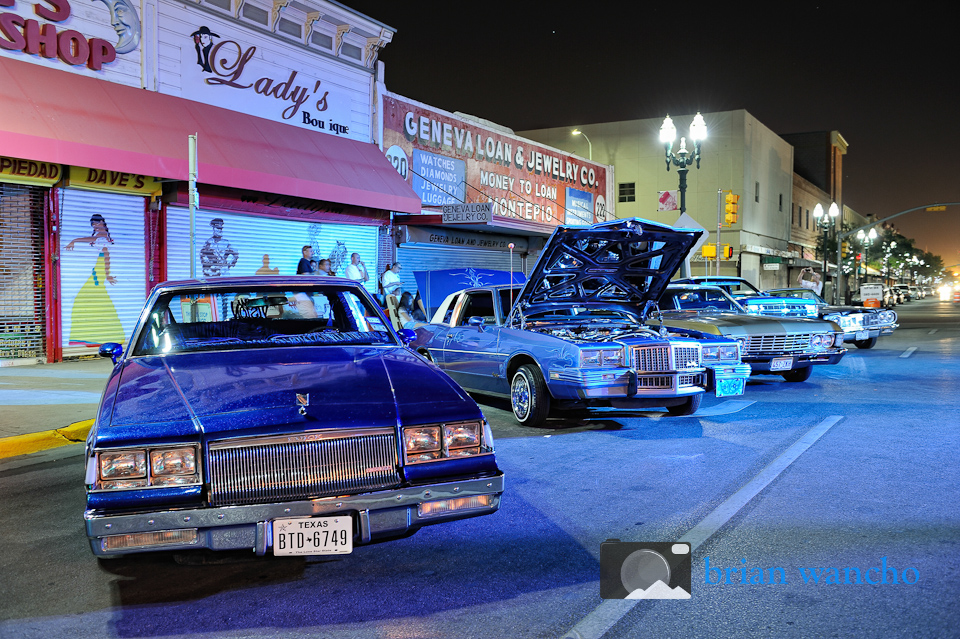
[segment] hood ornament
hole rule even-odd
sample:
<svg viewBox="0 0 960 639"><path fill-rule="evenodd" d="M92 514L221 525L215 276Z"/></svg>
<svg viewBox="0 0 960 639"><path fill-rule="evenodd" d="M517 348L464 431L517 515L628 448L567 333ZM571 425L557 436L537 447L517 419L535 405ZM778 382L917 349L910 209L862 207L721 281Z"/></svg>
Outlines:
<svg viewBox="0 0 960 639"><path fill-rule="evenodd" d="M301 416L306 416L307 412L307 408L309 405L309 393L296 393L296 402L298 406L298 411Z"/></svg>

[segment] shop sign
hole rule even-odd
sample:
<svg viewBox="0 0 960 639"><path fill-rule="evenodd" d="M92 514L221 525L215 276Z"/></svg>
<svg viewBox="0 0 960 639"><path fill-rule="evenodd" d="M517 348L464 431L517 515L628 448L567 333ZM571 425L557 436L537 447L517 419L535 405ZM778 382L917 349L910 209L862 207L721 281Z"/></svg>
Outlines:
<svg viewBox="0 0 960 639"><path fill-rule="evenodd" d="M112 25L118 36L116 46L103 38L89 37L74 29L58 29L57 23L68 21L71 17L71 8L68 0L45 0L34 4L33 11L37 16L49 21L45 23L13 13L0 13L0 50L19 52L50 59L58 58L66 64L73 66L86 65L90 70L99 71L105 65L115 61L118 53L125 53L135 50L139 45L141 34L139 16L136 7L127 0L102 0L110 14L103 16L103 23ZM0 7L12 7L16 4L15 0L0 0Z"/></svg>
<svg viewBox="0 0 960 639"><path fill-rule="evenodd" d="M492 202L493 216L522 220L549 227L564 224L586 225L606 219L607 167L567 154L424 105L386 94L382 103L383 125L383 144L386 156L419 195L424 206L440 207L470 200Z"/></svg>
<svg viewBox="0 0 960 639"><path fill-rule="evenodd" d="M74 188L92 190L131 194L149 195L161 192L161 184L156 178L125 172L70 166L68 174L67 186Z"/></svg>
<svg viewBox="0 0 960 639"><path fill-rule="evenodd" d="M329 81L304 71L268 62L257 46L234 35L230 26L201 24L168 26L179 33L185 43L180 47L182 85L179 97L304 128L351 138L351 97L334 89ZM202 14L195 14L198 21Z"/></svg>
<svg viewBox="0 0 960 639"><path fill-rule="evenodd" d="M489 223L492 218L493 203L489 202L473 203L445 205L442 209L442 223L447 224L468 223L472 224L485 223Z"/></svg>
<svg viewBox="0 0 960 639"><path fill-rule="evenodd" d="M443 229L407 226L400 238L403 243L410 243L449 247L461 247L471 249L483 249L505 251L511 250L511 244L516 254L528 252L528 242L526 238L482 233L473 233Z"/></svg>
<svg viewBox="0 0 960 639"><path fill-rule="evenodd" d="M27 185L50 186L59 181L62 175L62 166L58 164L0 156L0 182L14 183Z"/></svg>

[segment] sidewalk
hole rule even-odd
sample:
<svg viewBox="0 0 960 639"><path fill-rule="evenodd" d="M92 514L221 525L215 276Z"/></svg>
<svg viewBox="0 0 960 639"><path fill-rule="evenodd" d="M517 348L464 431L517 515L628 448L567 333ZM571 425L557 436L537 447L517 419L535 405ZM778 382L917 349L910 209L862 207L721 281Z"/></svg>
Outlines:
<svg viewBox="0 0 960 639"><path fill-rule="evenodd" d="M109 359L96 358L63 362L54 364L0 367L0 458L31 453L84 440L95 415L101 394L112 367Z"/></svg>

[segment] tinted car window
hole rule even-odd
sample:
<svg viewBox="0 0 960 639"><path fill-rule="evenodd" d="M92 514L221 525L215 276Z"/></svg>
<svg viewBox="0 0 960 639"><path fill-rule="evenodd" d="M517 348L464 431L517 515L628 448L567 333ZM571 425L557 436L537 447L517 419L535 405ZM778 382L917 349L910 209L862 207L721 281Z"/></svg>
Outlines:
<svg viewBox="0 0 960 639"><path fill-rule="evenodd" d="M465 303L457 325L467 325L469 318L474 317L482 317L485 324L491 325L496 323L496 316L493 301L493 296L491 292L480 292L469 295Z"/></svg>
<svg viewBox="0 0 960 639"><path fill-rule="evenodd" d="M324 287L283 290L176 291L159 296L148 314L147 324L141 329L134 355L150 355L207 350L236 350L250 348L339 344L393 344L394 340L377 309L353 290L343 287Z"/></svg>

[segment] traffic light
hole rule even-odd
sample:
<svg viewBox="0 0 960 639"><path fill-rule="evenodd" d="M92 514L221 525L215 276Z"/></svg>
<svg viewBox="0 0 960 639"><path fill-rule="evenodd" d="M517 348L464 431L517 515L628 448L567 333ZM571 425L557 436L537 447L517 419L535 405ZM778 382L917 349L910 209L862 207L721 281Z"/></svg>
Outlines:
<svg viewBox="0 0 960 639"><path fill-rule="evenodd" d="M857 253L856 256L856 260L858 261L862 261L862 253Z"/></svg>
<svg viewBox="0 0 960 639"><path fill-rule="evenodd" d="M730 260L733 256L733 247L729 245L724 245L723 250L724 258Z"/></svg>
<svg viewBox="0 0 960 639"><path fill-rule="evenodd" d="M739 196L729 192L725 195L725 218L726 224L731 225L737 222Z"/></svg>
<svg viewBox="0 0 960 639"><path fill-rule="evenodd" d="M848 257L850 250L849 246L849 242L845 241L843 241L841 245L841 254L843 258L844 258Z"/></svg>

